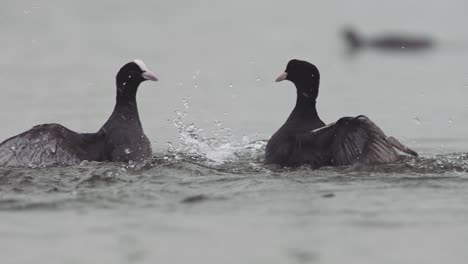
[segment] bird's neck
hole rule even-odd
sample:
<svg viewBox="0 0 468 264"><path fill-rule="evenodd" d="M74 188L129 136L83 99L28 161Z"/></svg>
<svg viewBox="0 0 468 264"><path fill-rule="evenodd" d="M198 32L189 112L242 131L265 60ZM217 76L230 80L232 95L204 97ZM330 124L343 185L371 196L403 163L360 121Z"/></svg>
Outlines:
<svg viewBox="0 0 468 264"><path fill-rule="evenodd" d="M296 104L289 118L290 119L315 120L320 120L316 108L316 101L318 94L318 81L310 81L296 84L297 90L297 95Z"/></svg>
<svg viewBox="0 0 468 264"><path fill-rule="evenodd" d="M117 89L116 104L113 113L111 117L113 119L119 119L123 123L138 123L141 127L141 123L139 117L138 109L137 105L136 96L138 85L134 85L123 83L121 84L117 84Z"/></svg>

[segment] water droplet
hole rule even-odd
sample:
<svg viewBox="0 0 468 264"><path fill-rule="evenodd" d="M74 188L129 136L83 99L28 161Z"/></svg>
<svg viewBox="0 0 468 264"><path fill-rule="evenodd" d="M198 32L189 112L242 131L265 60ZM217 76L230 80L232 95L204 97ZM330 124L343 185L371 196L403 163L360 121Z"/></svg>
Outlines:
<svg viewBox="0 0 468 264"><path fill-rule="evenodd" d="M257 82L262 81L262 78L258 76L256 79Z"/></svg>
<svg viewBox="0 0 468 264"><path fill-rule="evenodd" d="M448 119L448 123L451 124L455 123L454 122L454 118L452 117Z"/></svg>
<svg viewBox="0 0 468 264"><path fill-rule="evenodd" d="M126 154L130 154L131 152L131 150L129 148L125 148L124 151Z"/></svg>
<svg viewBox="0 0 468 264"><path fill-rule="evenodd" d="M233 84L231 82L229 85L230 88L233 88Z"/></svg>
<svg viewBox="0 0 468 264"><path fill-rule="evenodd" d="M422 123L419 117L417 117L417 116L413 118L413 122L414 121L416 125L421 125Z"/></svg>
<svg viewBox="0 0 468 264"><path fill-rule="evenodd" d="M194 80L197 79L198 75L200 74L200 70L196 70L198 71L195 71L192 77Z"/></svg>
<svg viewBox="0 0 468 264"><path fill-rule="evenodd" d="M194 85L194 88L198 88L198 84L196 82Z"/></svg>
<svg viewBox="0 0 468 264"><path fill-rule="evenodd" d="M187 100L186 99L182 99L182 104L184 105L185 109L189 109L189 104Z"/></svg>

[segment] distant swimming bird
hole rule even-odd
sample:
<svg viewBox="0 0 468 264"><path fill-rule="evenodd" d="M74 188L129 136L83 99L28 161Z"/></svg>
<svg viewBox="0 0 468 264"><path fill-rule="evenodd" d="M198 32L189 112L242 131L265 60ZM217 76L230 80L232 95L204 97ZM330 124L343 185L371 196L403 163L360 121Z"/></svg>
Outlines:
<svg viewBox="0 0 468 264"><path fill-rule="evenodd" d="M416 36L400 35L391 34L378 37L372 38L367 39L359 35L357 32L350 28L345 28L343 31L343 36L349 47L351 51L355 51L361 48L368 47L381 50L392 51L422 51L432 48L436 45L433 40L429 38L420 36Z"/></svg>
<svg viewBox="0 0 468 264"><path fill-rule="evenodd" d="M115 108L109 119L97 133L76 133L59 124L46 124L38 125L27 131L6 140L0 144L0 166L38 166L61 165L72 165L84 160L93 161L110 161L117 162L142 161L152 157L151 145L143 130L139 116L136 99L137 90L140 83L146 80L158 81L142 60L135 60L126 64L121 68L116 77L117 94Z"/></svg>
<svg viewBox="0 0 468 264"><path fill-rule="evenodd" d="M416 152L406 147L393 137L388 137L368 118L364 116L350 117L344 117L326 127L316 111L316 100L318 96L320 76L318 69L312 64L305 61L291 60L288 64L285 72L278 77L275 81L289 80L295 84L297 91L297 98L295 107L285 123L271 138L267 144L265 162L269 164L277 164L283 166L299 166L305 164L311 165L314 169L323 166L329 166L348 165L356 163L370 164L389 163L396 162L401 158L394 148L411 155L417 156Z"/></svg>

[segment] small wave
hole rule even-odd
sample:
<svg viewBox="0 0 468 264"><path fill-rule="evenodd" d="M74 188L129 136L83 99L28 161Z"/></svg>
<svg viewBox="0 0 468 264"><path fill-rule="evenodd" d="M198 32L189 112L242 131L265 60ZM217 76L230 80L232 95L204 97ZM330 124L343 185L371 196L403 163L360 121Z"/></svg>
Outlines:
<svg viewBox="0 0 468 264"><path fill-rule="evenodd" d="M180 203L188 204L192 204L199 203L207 201L225 200L228 198L222 197L214 197L202 194L198 194L200 195L194 195L186 197L180 201L182 202Z"/></svg>

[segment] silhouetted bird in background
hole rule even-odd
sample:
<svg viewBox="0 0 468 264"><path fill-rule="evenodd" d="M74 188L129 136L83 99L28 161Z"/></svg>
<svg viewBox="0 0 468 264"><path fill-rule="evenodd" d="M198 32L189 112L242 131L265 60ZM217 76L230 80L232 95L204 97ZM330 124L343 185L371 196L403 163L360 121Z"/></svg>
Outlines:
<svg viewBox="0 0 468 264"><path fill-rule="evenodd" d="M390 51L397 51L412 52L429 50L435 46L435 41L427 37L420 36L416 36L393 34L382 35L377 37L371 38L367 38L361 35L351 28L349 26L343 30L343 36L348 46L350 52L354 52L363 48L372 48L377 50Z"/></svg>

